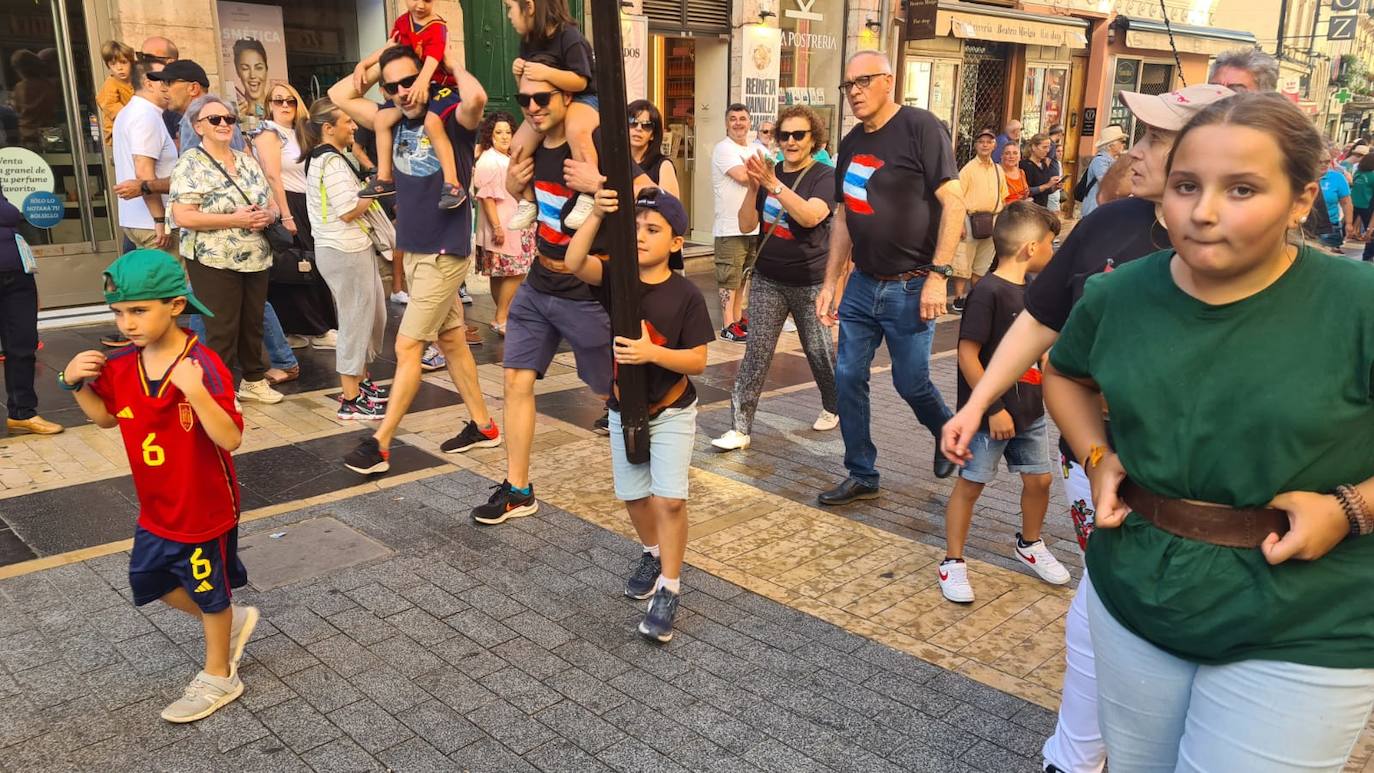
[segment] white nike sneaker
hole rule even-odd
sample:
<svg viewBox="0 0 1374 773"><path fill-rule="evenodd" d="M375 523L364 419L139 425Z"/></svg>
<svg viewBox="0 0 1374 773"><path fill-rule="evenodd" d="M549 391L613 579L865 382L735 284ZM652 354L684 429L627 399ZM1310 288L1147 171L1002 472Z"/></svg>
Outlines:
<svg viewBox="0 0 1374 773"><path fill-rule="evenodd" d="M1070 574L1048 549L1042 540L1038 540L1027 547L1021 547L1021 536L1018 531L1014 545L1014 553L1017 559L1030 568L1045 582L1055 585L1064 585L1070 581Z"/></svg>
<svg viewBox="0 0 1374 773"><path fill-rule="evenodd" d="M731 429L718 438L712 440L711 445L716 448L721 450L728 451L746 449L750 446L750 439L749 435L743 434Z"/></svg>
<svg viewBox="0 0 1374 773"><path fill-rule="evenodd" d="M947 600L959 603L970 603L974 601L974 592L968 580L967 571L967 564L963 561L952 561L940 564L937 568L941 592Z"/></svg>
<svg viewBox="0 0 1374 773"><path fill-rule="evenodd" d="M823 409L813 424L812 428L816 431L827 431L832 430L837 427L839 423L839 416Z"/></svg>
<svg viewBox="0 0 1374 773"><path fill-rule="evenodd" d="M569 228L575 230L582 227L595 209L595 203L593 197L584 193L579 195L572 210L564 220L565 225Z"/></svg>
<svg viewBox="0 0 1374 773"><path fill-rule="evenodd" d="M516 212L507 224L507 230L521 231L533 225L538 215L538 207L534 202L523 199L519 201Z"/></svg>

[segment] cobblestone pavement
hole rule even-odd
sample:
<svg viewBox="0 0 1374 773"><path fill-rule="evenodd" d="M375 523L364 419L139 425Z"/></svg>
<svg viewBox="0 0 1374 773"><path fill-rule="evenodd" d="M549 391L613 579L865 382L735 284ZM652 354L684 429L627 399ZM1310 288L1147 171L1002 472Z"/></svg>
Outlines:
<svg viewBox="0 0 1374 773"><path fill-rule="evenodd" d="M636 554L636 544L547 504L536 517L487 530L470 526L465 513L488 494L488 479L459 470L410 484L246 524L244 535L288 531L301 521L329 516L394 550L389 558L266 591L249 590L238 595L265 613L240 668L247 689L242 699L194 726L170 726L156 716L196 670L201 651L199 629L189 618L153 604L134 612L129 605L124 553L0 581L0 767L9 770L384 770L561 771L640 770L1031 771L1054 717L1047 710L747 591L698 569L688 570L677 635L668 646L651 646L633 631L642 607L620 596L625 570Z"/></svg>

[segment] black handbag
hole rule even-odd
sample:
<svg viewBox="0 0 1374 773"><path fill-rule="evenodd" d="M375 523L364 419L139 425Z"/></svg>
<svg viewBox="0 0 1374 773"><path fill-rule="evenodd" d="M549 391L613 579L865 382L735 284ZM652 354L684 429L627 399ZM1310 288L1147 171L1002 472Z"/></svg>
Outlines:
<svg viewBox="0 0 1374 773"><path fill-rule="evenodd" d="M272 264L269 273L269 282L275 284L312 284L315 280L314 252L293 246L284 250L274 250Z"/></svg>
<svg viewBox="0 0 1374 773"><path fill-rule="evenodd" d="M295 236L283 223L279 214L278 219L267 227L263 232L274 255L274 266L276 262L276 255L296 248ZM255 205L224 167L201 146L197 148L221 173L230 183L250 207Z"/></svg>

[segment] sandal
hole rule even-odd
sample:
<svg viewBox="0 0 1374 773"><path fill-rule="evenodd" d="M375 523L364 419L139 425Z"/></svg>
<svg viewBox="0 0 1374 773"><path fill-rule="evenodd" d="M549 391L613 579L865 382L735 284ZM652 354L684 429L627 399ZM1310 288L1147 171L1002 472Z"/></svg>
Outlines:
<svg viewBox="0 0 1374 773"><path fill-rule="evenodd" d="M292 381L297 380L300 374L300 366L296 365L288 369L271 368L265 373L265 377L269 384L273 386Z"/></svg>

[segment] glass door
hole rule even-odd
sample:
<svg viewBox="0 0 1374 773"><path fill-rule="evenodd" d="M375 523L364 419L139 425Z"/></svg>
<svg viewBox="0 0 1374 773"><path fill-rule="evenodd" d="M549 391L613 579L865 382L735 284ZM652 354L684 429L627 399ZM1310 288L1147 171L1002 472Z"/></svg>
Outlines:
<svg viewBox="0 0 1374 773"><path fill-rule="evenodd" d="M113 240L113 225L107 200L106 154L95 96L95 80L82 3L77 0L0 0L0 14L7 19L6 31L0 35L0 181L5 197L25 214L24 237L36 247L48 245L81 245L95 251L97 242Z"/></svg>

